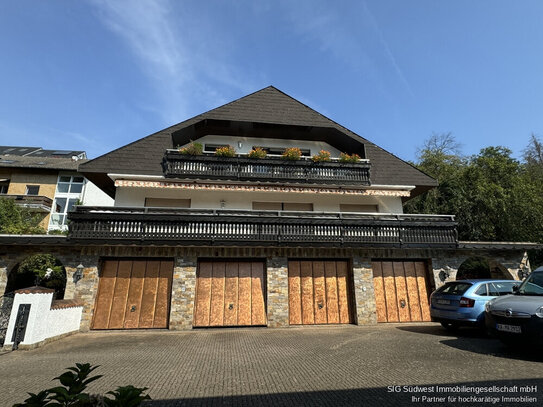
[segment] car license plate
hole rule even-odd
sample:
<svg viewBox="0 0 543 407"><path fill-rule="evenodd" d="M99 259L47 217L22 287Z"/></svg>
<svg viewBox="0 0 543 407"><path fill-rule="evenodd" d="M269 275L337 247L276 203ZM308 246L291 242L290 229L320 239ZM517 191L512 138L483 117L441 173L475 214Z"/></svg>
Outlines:
<svg viewBox="0 0 543 407"><path fill-rule="evenodd" d="M437 302L437 304L441 304L448 305L450 304L450 300L444 299L438 299Z"/></svg>
<svg viewBox="0 0 543 407"><path fill-rule="evenodd" d="M510 325L502 324L497 324L495 328L499 331L513 333L521 333L521 327L519 326Z"/></svg>

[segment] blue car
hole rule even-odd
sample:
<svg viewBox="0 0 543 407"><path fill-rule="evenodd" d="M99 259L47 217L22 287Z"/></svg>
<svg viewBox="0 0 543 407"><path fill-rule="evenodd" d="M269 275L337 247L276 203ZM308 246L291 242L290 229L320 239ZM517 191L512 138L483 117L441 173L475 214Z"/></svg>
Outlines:
<svg viewBox="0 0 543 407"><path fill-rule="evenodd" d="M520 282L515 280L477 280L472 279L448 282L430 295L430 312L432 321L441 323L443 327L450 330L454 330L461 326L473 326L484 328L485 321L484 317L485 305L490 300L502 295L513 294L513 288L518 286Z"/></svg>

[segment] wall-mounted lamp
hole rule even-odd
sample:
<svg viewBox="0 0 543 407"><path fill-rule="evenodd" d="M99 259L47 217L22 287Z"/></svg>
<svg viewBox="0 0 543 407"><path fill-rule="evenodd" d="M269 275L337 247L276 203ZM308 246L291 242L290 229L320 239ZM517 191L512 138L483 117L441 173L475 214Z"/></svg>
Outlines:
<svg viewBox="0 0 543 407"><path fill-rule="evenodd" d="M243 145L242 141L238 141L237 145L238 143L238 147L240 150L243 146Z"/></svg>
<svg viewBox="0 0 543 407"><path fill-rule="evenodd" d="M224 209L225 207L226 201L224 200L220 200L220 205L221 209Z"/></svg>
<svg viewBox="0 0 543 407"><path fill-rule="evenodd" d="M81 264L80 264L76 267L76 271L74 273L73 277L74 283L76 283L83 278L83 272L84 266Z"/></svg>

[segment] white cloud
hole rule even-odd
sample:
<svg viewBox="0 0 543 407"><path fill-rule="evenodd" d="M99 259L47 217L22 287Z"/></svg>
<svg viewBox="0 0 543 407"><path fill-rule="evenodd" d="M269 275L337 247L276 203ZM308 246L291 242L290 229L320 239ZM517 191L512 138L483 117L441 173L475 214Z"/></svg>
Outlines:
<svg viewBox="0 0 543 407"><path fill-rule="evenodd" d="M133 1L129 0L90 0L96 9L99 19L109 29L121 38L138 59L141 68L151 81L162 101L161 106L151 108L160 113L164 120L171 124L183 120L208 108L214 107L226 101L228 92L238 93L253 91L250 80L235 69L227 59L227 52L220 48L225 44L221 40L226 33L217 32L217 28L205 20L205 16L198 16L184 9L185 3L166 0Z"/></svg>

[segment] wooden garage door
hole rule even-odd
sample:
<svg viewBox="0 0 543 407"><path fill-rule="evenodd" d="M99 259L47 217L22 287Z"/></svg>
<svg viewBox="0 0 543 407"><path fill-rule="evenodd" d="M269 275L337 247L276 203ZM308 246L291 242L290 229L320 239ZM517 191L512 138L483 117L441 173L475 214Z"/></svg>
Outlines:
<svg viewBox="0 0 543 407"><path fill-rule="evenodd" d="M223 326L259 326L267 324L265 302L265 290L264 263L257 261L238 262L232 261L203 261L199 262L193 326L198 327Z"/></svg>
<svg viewBox="0 0 543 407"><path fill-rule="evenodd" d="M350 296L349 270L347 261L288 261L289 298L289 321L290 325L311 324L327 324L352 323L352 312L349 298Z"/></svg>
<svg viewBox="0 0 543 407"><path fill-rule="evenodd" d="M426 278L426 271L427 269L425 261L373 261L372 266L373 270L377 317L377 322L401 322L430 321L429 301Z"/></svg>
<svg viewBox="0 0 543 407"><path fill-rule="evenodd" d="M171 288L173 273L173 261L169 260L145 259L111 259L103 261L94 313L92 329L99 329L168 328Z"/></svg>

